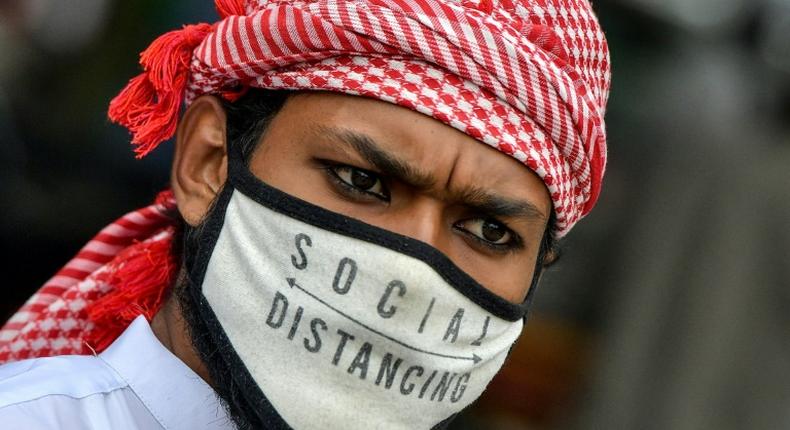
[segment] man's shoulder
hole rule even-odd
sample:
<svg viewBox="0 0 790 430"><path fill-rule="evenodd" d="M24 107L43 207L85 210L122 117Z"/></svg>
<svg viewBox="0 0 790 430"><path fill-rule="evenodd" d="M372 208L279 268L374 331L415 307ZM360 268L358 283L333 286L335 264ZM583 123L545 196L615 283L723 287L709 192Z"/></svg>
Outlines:
<svg viewBox="0 0 790 430"><path fill-rule="evenodd" d="M99 358L94 356L79 356L73 355L31 359L0 366L0 409L16 404L35 400L50 396L63 396L75 399L80 399L91 395L107 393L124 388L126 384L116 373Z"/></svg>
<svg viewBox="0 0 790 430"><path fill-rule="evenodd" d="M99 358L91 356L59 356L21 361L0 366L0 427L10 424L14 428L40 429L71 428L73 424L80 426L94 421L92 416L106 409L106 402L112 398L124 397L127 385L120 377Z"/></svg>

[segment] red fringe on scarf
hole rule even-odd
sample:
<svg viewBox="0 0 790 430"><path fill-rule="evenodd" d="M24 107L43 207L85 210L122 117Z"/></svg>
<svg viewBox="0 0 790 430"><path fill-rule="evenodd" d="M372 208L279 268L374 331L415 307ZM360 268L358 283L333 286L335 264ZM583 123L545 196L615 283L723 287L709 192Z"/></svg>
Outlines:
<svg viewBox="0 0 790 430"><path fill-rule="evenodd" d="M140 56L140 63L144 72L131 79L127 85L110 103L108 114L110 120L124 126L131 132L137 158L142 158L153 150L162 142L169 139L175 134L181 105L189 78L189 69L194 50L213 29L212 25L204 23L187 25L181 29L166 33L154 40L151 44ZM215 7L222 18L234 15L246 15L245 0L215 0ZM237 99L244 92L244 88L223 94L229 100Z"/></svg>
<svg viewBox="0 0 790 430"><path fill-rule="evenodd" d="M88 306L87 313L94 326L86 340L97 352L101 352L113 342L127 327L133 319L142 314L150 321L163 305L177 274L179 266L177 258L172 251L173 235L173 227L167 227L171 235L162 239L139 242L120 252L111 264L111 268L105 273L97 277L97 281L106 283L113 286L113 290Z"/></svg>
<svg viewBox="0 0 790 430"><path fill-rule="evenodd" d="M108 112L109 120L124 126L130 130L137 158L142 158L164 141L172 137L175 133L181 105L189 77L189 67L194 50L211 31L213 26L202 23L194 25L186 25L182 29L169 32L157 38L140 56L140 63L143 69L143 73L130 80L126 87L111 101Z"/></svg>

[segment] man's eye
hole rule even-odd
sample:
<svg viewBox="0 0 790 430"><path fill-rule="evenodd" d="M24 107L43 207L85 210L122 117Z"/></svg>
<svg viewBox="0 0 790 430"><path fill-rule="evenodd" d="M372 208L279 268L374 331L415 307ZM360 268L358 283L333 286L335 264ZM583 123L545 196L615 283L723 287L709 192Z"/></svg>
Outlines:
<svg viewBox="0 0 790 430"><path fill-rule="evenodd" d="M505 246L512 242L513 236L509 229L503 224L491 219L478 218L461 221L456 223L456 227L474 236L478 239L492 245Z"/></svg>
<svg viewBox="0 0 790 430"><path fill-rule="evenodd" d="M378 198L385 200L389 200L389 193L379 177L375 174L371 172L349 166L340 165L330 168L336 177L347 186L358 192L370 194Z"/></svg>

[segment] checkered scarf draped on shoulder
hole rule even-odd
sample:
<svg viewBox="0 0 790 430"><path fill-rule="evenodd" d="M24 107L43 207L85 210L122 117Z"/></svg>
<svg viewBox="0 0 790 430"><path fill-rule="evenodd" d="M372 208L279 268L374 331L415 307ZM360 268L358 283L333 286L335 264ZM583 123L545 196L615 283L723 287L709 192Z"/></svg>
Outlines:
<svg viewBox="0 0 790 430"><path fill-rule="evenodd" d="M144 314L150 320L159 308L177 271L177 261L171 250L176 220L173 214L176 210L174 197L170 191L161 192L153 204L125 215L103 229L93 238L62 268L39 289L0 329L0 364L29 358L73 354L89 354L100 351L111 343L137 315Z"/></svg>
<svg viewBox="0 0 790 430"><path fill-rule="evenodd" d="M232 101L248 88L326 90L371 97L406 107L435 118L522 162L542 179L550 193L556 218L555 237L562 237L594 206L599 194L606 161L605 109L611 82L607 41L587 0L215 0L221 20L213 24L188 25L159 37L140 55L142 70L110 104L109 118L131 130L138 157L142 157L175 133L181 107L203 94L217 94ZM0 362L38 356L90 352L86 339L103 348L117 335L132 314L153 315L175 270L167 252L174 231L165 209L175 204L168 193L152 206L126 216L106 228L52 279L0 330ZM108 324L107 314L122 315Z"/></svg>

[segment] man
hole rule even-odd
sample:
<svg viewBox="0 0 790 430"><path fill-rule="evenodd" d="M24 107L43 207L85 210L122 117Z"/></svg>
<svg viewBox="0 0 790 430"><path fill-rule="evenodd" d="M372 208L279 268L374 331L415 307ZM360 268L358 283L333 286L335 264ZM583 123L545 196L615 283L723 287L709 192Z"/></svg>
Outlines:
<svg viewBox="0 0 790 430"><path fill-rule="evenodd" d="M140 56L143 69L110 105L110 118L130 128L140 157L176 133L171 188L154 205L121 218L98 235L8 322L0 336L0 358L7 361L71 353L84 354L19 361L0 369L0 418L21 428L441 428L480 394L502 365L521 330L542 266L553 258L553 244L592 208L599 192L605 159L604 109L608 90L608 58L604 39L587 1L513 2L384 1L256 2L217 0L220 23L193 25L161 36ZM179 115L182 98L189 107Z"/></svg>

